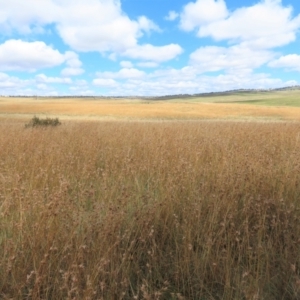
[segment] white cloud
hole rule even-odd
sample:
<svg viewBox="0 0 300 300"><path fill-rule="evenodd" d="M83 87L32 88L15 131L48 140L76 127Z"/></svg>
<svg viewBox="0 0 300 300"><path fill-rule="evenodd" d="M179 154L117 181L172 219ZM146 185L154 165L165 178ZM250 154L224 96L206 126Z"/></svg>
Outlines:
<svg viewBox="0 0 300 300"><path fill-rule="evenodd" d="M41 90L48 90L49 88L46 84L42 83L38 84L37 83L37 88Z"/></svg>
<svg viewBox="0 0 300 300"><path fill-rule="evenodd" d="M126 16L122 15L120 11L114 11L113 7L102 7L103 5L99 1L96 7L92 5L86 7L86 2L82 3L82 7L70 6L70 12L66 12L67 15L72 14L74 19L65 17L65 20L60 21L57 27L60 35L69 46L78 51L88 52L89 51L97 51L101 52L110 51L119 52L129 47L135 46L137 43L137 38L140 34L139 25L137 22L132 21ZM80 16L83 12L83 17L80 19L74 16ZM85 11L90 9L90 15ZM106 17L105 14L109 14Z"/></svg>
<svg viewBox="0 0 300 300"><path fill-rule="evenodd" d="M116 78L124 79L133 78L140 78L144 76L145 74L145 72L139 70L134 68L123 68L117 73Z"/></svg>
<svg viewBox="0 0 300 300"><path fill-rule="evenodd" d="M61 75L65 77L72 76L76 76L84 73L85 72L84 69L81 68L82 64L83 63L79 60L78 55L77 53L71 51L67 51L65 54L66 64L68 66L61 71Z"/></svg>
<svg viewBox="0 0 300 300"><path fill-rule="evenodd" d="M295 86L300 84L295 80L289 80L291 81L286 81L285 84L285 86L289 87L290 86Z"/></svg>
<svg viewBox="0 0 300 300"><path fill-rule="evenodd" d="M73 81L69 78L51 77L49 77L44 74L39 74L35 76L35 78L36 82L41 84L42 83L54 83L71 84L72 82Z"/></svg>
<svg viewBox="0 0 300 300"><path fill-rule="evenodd" d="M152 31L156 31L160 32L161 31L159 27L152 21L146 17L144 16L142 16L138 18L139 29L148 33L150 33ZM143 32L141 32L141 35L143 35Z"/></svg>
<svg viewBox="0 0 300 300"><path fill-rule="evenodd" d="M153 68L158 67L158 63L152 62L141 62L136 64L139 66L145 68Z"/></svg>
<svg viewBox="0 0 300 300"><path fill-rule="evenodd" d="M117 82L115 80L111 79L101 78L96 78L98 79L94 79L93 82L94 85L104 87L112 87L117 86Z"/></svg>
<svg viewBox="0 0 300 300"><path fill-rule="evenodd" d="M45 83L39 83L32 79L23 80L19 78L13 76L9 76L9 75L4 73L0 73L0 84L1 92L0 94L5 95L26 95L30 96L35 95L57 95L58 93L57 91L53 90L51 90L51 86L49 86Z"/></svg>
<svg viewBox="0 0 300 300"><path fill-rule="evenodd" d="M193 65L179 69L169 68L159 69L147 74L142 77L121 78L118 71L114 73L110 72L98 73L99 80L100 84L114 88L106 92L110 95L139 95L150 96L155 95L178 94L191 93L189 94L216 91L220 91L247 88L274 88L284 86L291 82L285 82L278 78L272 78L271 74L255 73L250 69L237 69L234 71L223 74L210 76L202 74L201 69L197 66ZM113 81L113 85L107 84ZM123 80L116 81L118 78Z"/></svg>
<svg viewBox="0 0 300 300"><path fill-rule="evenodd" d="M61 13L56 5L50 0L43 0L43 2L38 4L36 0L25 0L27 1L12 0L8 1L4 0L0 0L0 5L1 9L0 16L0 28L3 34L10 34L13 30L17 30L20 34L29 34L35 32L37 28L40 30L41 26L52 23L56 14L57 18Z"/></svg>
<svg viewBox="0 0 300 300"><path fill-rule="evenodd" d="M82 66L82 62L79 60L78 55L77 53L71 51L67 51L65 54L66 63L69 67L74 68L80 68Z"/></svg>
<svg viewBox="0 0 300 300"><path fill-rule="evenodd" d="M24 34L33 34L29 40L49 29L44 25L51 25L67 45L74 50L86 52L93 51L101 52L104 58L115 59L117 64L121 59L119 72L100 72L92 82L73 80L68 77L79 75L85 71L78 53L71 51L63 53L42 42L32 42L17 40L8 40L0 46L0 70L31 71L63 65L60 75L51 77L41 74L27 81L0 73L0 86L7 91L30 92L27 86L35 85L33 92L38 89L46 91L56 84L68 84L69 91L86 92L90 91L90 84L101 87L111 87L114 94L141 94L145 95L179 93L194 93L206 91L253 87L274 87L284 85L284 82L267 74L255 74L252 70L266 64L270 67L300 71L300 55L294 54L279 57L269 49L287 44L295 39L300 26L300 16L294 16L291 7L284 6L280 0L258 0L250 6L246 6L230 11L226 6L225 0L192 0L184 6L181 13L170 11L165 19L172 21L178 19L182 30L195 32L198 37L209 37L215 40L229 42L229 47L201 47L191 53L188 66L181 69L164 68L152 71L148 74L137 68L157 68L159 64L176 58L184 51L179 44L156 46L149 44L142 44L138 41L142 36L161 29L154 22L144 16L133 19L124 13L121 6L121 0L45 0L41 3L34 0L21 1L17 0L0 0L0 31L4 37L17 32ZM224 72L224 75L204 76L204 72Z"/></svg>
<svg viewBox="0 0 300 300"><path fill-rule="evenodd" d="M116 53L113 53L109 54L108 58L113 61L116 61L117 59L117 54Z"/></svg>
<svg viewBox="0 0 300 300"><path fill-rule="evenodd" d="M0 73L0 82L1 94L6 94L5 91L8 91L13 94L18 90L21 88L23 88L32 84L32 81L30 80L23 80L19 78L12 76L10 76L4 73Z"/></svg>
<svg viewBox="0 0 300 300"><path fill-rule="evenodd" d="M273 68L282 68L290 70L300 71L300 55L294 54L288 54L290 55L282 56L275 60L272 61L267 65Z"/></svg>
<svg viewBox="0 0 300 300"><path fill-rule="evenodd" d="M183 11L180 16L180 28L186 31L191 31L200 26L213 22L224 19L228 16L228 12L224 0L198 0L195 2L189 2L183 9Z"/></svg>
<svg viewBox="0 0 300 300"><path fill-rule="evenodd" d="M229 71L252 70L253 68L257 68L270 61L274 56L272 52L265 50L258 50L256 51L248 48L242 45L237 45L226 48L224 47L220 47L212 46L202 47L198 49L190 55L190 64L199 70L201 73L218 71L223 70Z"/></svg>
<svg viewBox="0 0 300 300"><path fill-rule="evenodd" d="M6 31L13 30L17 30L22 33L31 33L34 27L50 24L55 24L58 32L66 44L78 51L98 51L103 52L108 51L121 52L128 48L136 46L138 38L142 36L144 32L156 31L160 29L155 23L144 16L139 17L137 20L132 20L121 10L121 0L101 0L103 1L89 0L82 1L76 0L72 1L68 0L64 1L46 0L39 4L34 0L27 0L25 4L17 0L0 0L1 13L0 20L0 28L6 28Z"/></svg>
<svg viewBox="0 0 300 300"><path fill-rule="evenodd" d="M225 13L226 9L225 2L222 0L215 2L212 0L199 0L195 3L190 3L185 7L181 16L181 28L188 31L197 28L199 37L211 37L217 41L226 40L236 43L243 43L246 45L257 48L271 48L286 45L296 39L296 33L300 26L300 15L294 18L292 15L292 7L284 7L280 0L264 0L252 6L239 8L228 14L228 17ZM207 8L209 2L214 2L216 7L223 7L223 18L221 13L207 13L207 19L201 16L201 11L205 14L205 2ZM197 5L203 5L203 10L199 10L200 16L197 12Z"/></svg>
<svg viewBox="0 0 300 300"><path fill-rule="evenodd" d="M103 78L125 79L140 78L146 76L146 73L137 69L133 68L123 68L117 72L99 72L96 74L98 78L102 79Z"/></svg>
<svg viewBox="0 0 300 300"><path fill-rule="evenodd" d="M86 95L94 95L98 94L94 91L90 89L89 83L85 80L79 79L81 80L75 80L73 83L74 85L69 86L69 94L85 96ZM108 84L109 85L107 81L106 83L102 82L102 86L106 84L106 85ZM101 82L97 82L100 83L97 85L101 86ZM94 84L95 86L98 84Z"/></svg>
<svg viewBox="0 0 300 300"><path fill-rule="evenodd" d="M179 14L177 12L173 11L169 11L168 15L165 17L165 20L169 21L173 21L177 19L179 16Z"/></svg>
<svg viewBox="0 0 300 300"><path fill-rule="evenodd" d="M84 69L80 68L76 68L69 67L65 68L61 71L61 75L65 77L72 76L76 76L84 73L85 72Z"/></svg>
<svg viewBox="0 0 300 300"><path fill-rule="evenodd" d="M121 54L123 55L134 59L145 60L154 62L158 62L158 63L174 59L176 57L181 54L183 50L180 46L176 44L172 44L164 46L155 46L148 44L144 44L146 45L142 45L127 49L126 51Z"/></svg>
<svg viewBox="0 0 300 300"><path fill-rule="evenodd" d="M272 78L269 74L259 73L261 74L249 73L234 73L236 74L230 73L232 74L224 74L214 77L208 77L210 76L203 77L203 81L205 82L207 87L207 91L221 91L237 89L262 89L275 88L280 86L283 84L283 80L276 78ZM214 84L216 86L213 88Z"/></svg>
<svg viewBox="0 0 300 300"><path fill-rule="evenodd" d="M181 69L160 70L149 76L140 80L129 80L125 82L118 83L108 94L115 95L141 95L148 96L174 94L183 94L188 93L193 94L207 92L212 92L245 88L274 88L284 86L288 83L276 78L272 78L270 75L261 73L260 74L256 74L249 72L223 74L216 76L197 75L192 68L185 68L185 70Z"/></svg>
<svg viewBox="0 0 300 300"><path fill-rule="evenodd" d="M143 55L139 52L147 49L152 45L139 45L137 40L145 34L154 31L161 31L159 27L151 20L144 16L140 16L135 20L128 17L123 11L121 7L121 0L89 0L83 1L75 0L71 1L43 0L43 3L38 3L34 0L28 0L25 5L17 0L0 0L1 13L0 20L0 29L8 31L16 30L22 33L31 33L37 28L41 28L48 24L53 24L56 28L57 32L66 44L76 51L86 52L95 51L103 53L109 52L111 60L120 55L145 60L150 60L151 54ZM171 59L175 57L180 53L180 46L171 44L163 47L156 47L152 46L155 51L171 51L170 58L159 60L155 59L155 61L162 61ZM65 73L70 74L79 72L71 72L66 69Z"/></svg>
<svg viewBox="0 0 300 300"><path fill-rule="evenodd" d="M120 63L121 67L126 68L132 68L133 66L132 62L128 61L121 61Z"/></svg>
<svg viewBox="0 0 300 300"><path fill-rule="evenodd" d="M149 78L156 80L160 82L164 81L165 79L167 80L172 77L175 83L176 79L178 81L182 80L187 81L193 81L201 72L198 71L196 67L191 66L187 66L180 69L169 68L163 69L159 69L149 74Z"/></svg>
<svg viewBox="0 0 300 300"><path fill-rule="evenodd" d="M48 68L60 65L66 60L63 54L42 42L27 42L19 40L9 40L0 45L0 70L34 71L43 68Z"/></svg>
<svg viewBox="0 0 300 300"><path fill-rule="evenodd" d="M64 76L72 76L81 74L85 71L81 67L82 64L75 52L69 51L63 54L42 42L40 41L32 42L28 42L20 40L8 40L0 45L0 70L15 71L27 71L32 72L41 69L54 67L62 64L65 62L67 66L61 73Z"/></svg>

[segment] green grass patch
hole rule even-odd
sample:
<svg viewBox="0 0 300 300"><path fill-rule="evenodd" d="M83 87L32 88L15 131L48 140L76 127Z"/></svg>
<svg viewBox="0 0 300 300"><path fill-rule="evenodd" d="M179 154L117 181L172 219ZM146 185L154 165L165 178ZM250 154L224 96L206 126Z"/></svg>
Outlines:
<svg viewBox="0 0 300 300"><path fill-rule="evenodd" d="M227 103L246 104L260 105L267 106L283 106L300 107L300 98L280 98L276 99L262 99L248 100L238 101L224 102Z"/></svg>
<svg viewBox="0 0 300 300"><path fill-rule="evenodd" d="M249 92L240 92L224 93L220 93L208 95L199 96L179 97L169 98L168 101L175 102L186 102L213 103L225 103L244 104L248 104L266 106L281 106L300 107L300 90L291 90L289 91L283 91Z"/></svg>

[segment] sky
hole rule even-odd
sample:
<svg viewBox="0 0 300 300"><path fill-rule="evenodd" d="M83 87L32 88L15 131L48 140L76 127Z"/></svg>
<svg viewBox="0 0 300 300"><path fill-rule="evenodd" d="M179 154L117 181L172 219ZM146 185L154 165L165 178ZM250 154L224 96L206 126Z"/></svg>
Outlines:
<svg viewBox="0 0 300 300"><path fill-rule="evenodd" d="M265 89L296 85L300 85L300 0L196 0L192 1L178 0L11 0L0 0L0 95L34 95L49 96L71 95L92 96L152 96L176 94L191 94L239 89Z"/></svg>

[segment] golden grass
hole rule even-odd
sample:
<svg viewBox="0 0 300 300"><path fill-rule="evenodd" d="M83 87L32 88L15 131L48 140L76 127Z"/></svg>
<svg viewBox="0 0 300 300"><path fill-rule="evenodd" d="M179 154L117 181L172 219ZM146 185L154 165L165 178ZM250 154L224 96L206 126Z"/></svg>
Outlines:
<svg viewBox="0 0 300 300"><path fill-rule="evenodd" d="M62 118L88 118L92 117L100 119L102 118L121 119L218 119L222 118L231 119L260 118L278 120L300 120L300 107L273 107L249 105L214 103L186 102L182 101L176 102L160 101L124 100L118 100L114 99L110 100L66 99L45 99L39 100L28 98L0 98L0 116L28 116L45 114Z"/></svg>
<svg viewBox="0 0 300 300"><path fill-rule="evenodd" d="M40 129L24 129L24 123L8 120L0 124L0 299L226 299L300 299L300 123L202 122L89 122L65 123L58 128Z"/></svg>

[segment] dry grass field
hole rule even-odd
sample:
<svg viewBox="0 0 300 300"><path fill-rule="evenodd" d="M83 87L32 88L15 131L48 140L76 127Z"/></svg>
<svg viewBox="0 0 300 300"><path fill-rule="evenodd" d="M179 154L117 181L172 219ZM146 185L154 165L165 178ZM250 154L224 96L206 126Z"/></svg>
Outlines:
<svg viewBox="0 0 300 300"><path fill-rule="evenodd" d="M133 99L112 99L92 100L89 98L68 99L46 98L37 99L33 98L0 98L0 118L22 117L31 118L34 114L38 115L57 116L63 119L84 119L107 120L124 119L128 120L147 119L157 120L164 119L181 119L185 120L189 119L248 119L281 120L300 120L300 107L286 106L274 106L274 101L280 101L276 97L272 100L269 95L251 97L248 99L257 99L263 97L264 101L271 101L272 106L255 105L251 104L221 103L212 103L212 101L221 102L232 102L241 101L243 96L233 96L224 97L206 97L199 99L176 99L169 101L152 101ZM295 101L293 97L287 98Z"/></svg>
<svg viewBox="0 0 300 300"><path fill-rule="evenodd" d="M65 121L58 128L24 128L24 122L4 117L0 124L0 299L149 299L246 300L271 299L300 300L300 124L296 122L174 121L140 122L83 122ZM227 111L231 116L249 114L248 108L224 105L218 111L215 105L196 104L192 106L170 106L166 103L149 104L145 110L129 103L115 110L114 103L92 103L82 105L73 101L56 104L47 102L30 106L29 102L16 104L2 101L0 107L1 113L38 113L40 109L47 113L79 115L83 113L102 116L111 113L115 116L159 118L158 109L167 118L201 117L209 111L209 117L219 117ZM255 107L258 116L274 116L286 119L297 119L296 109L275 111L271 109L262 111Z"/></svg>

